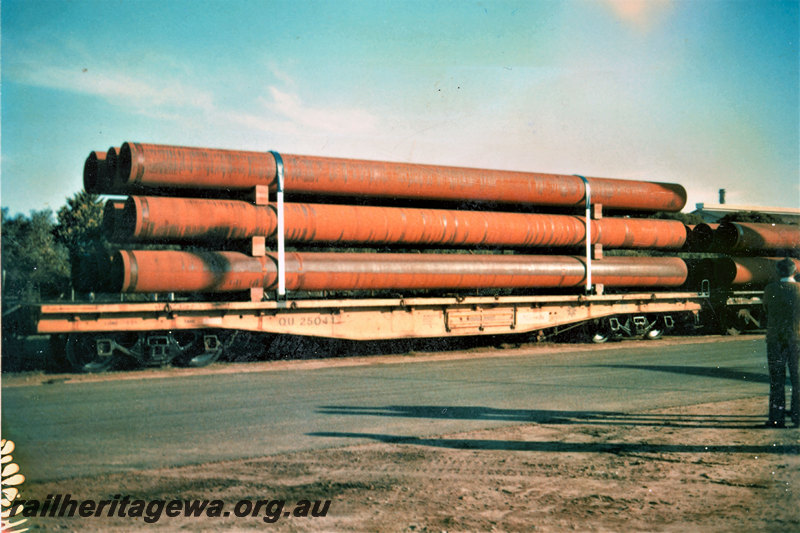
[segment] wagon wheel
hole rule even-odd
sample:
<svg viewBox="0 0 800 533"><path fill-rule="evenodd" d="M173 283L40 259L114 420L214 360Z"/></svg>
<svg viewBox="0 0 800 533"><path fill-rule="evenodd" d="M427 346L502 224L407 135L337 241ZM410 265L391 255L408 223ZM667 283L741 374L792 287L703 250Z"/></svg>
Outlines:
<svg viewBox="0 0 800 533"><path fill-rule="evenodd" d="M648 328L642 337L645 340L656 340L661 338L665 332L667 327L663 319L659 317L655 317L648 325Z"/></svg>
<svg viewBox="0 0 800 533"><path fill-rule="evenodd" d="M114 366L116 362L116 357L112 354L102 356L98 354L95 334L71 334L67 337L64 349L66 358L74 372L102 372L108 370Z"/></svg>
<svg viewBox="0 0 800 533"><path fill-rule="evenodd" d="M607 343L611 338L611 334L607 330L603 329L598 329L590 333L590 338L591 342L598 344Z"/></svg>
<svg viewBox="0 0 800 533"><path fill-rule="evenodd" d="M644 334L643 339L646 340L653 340L660 339L664 333L664 329L658 328L654 328L649 330Z"/></svg>
<svg viewBox="0 0 800 533"><path fill-rule="evenodd" d="M211 335L194 330L174 332L171 336L173 347L180 352L173 360L173 363L178 366L193 367L204 367L217 361L223 352L223 344L216 335Z"/></svg>
<svg viewBox="0 0 800 533"><path fill-rule="evenodd" d="M609 342L614 337L606 320L599 319L585 324L583 328L584 340L597 344L601 344Z"/></svg>

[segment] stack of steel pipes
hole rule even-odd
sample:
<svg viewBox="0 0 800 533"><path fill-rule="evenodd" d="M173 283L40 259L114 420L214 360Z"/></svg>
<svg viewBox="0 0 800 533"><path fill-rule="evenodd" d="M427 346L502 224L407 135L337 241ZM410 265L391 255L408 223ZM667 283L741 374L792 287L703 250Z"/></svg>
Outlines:
<svg viewBox="0 0 800 533"><path fill-rule="evenodd" d="M792 224L754 223L746 222L722 222L718 224L700 224L691 230L691 239L695 251L723 254L727 257L707 258L698 265L698 269L706 273L708 278L723 286L746 286L759 288L778 278L776 264L783 258L788 256L793 260L800 272L800 261L797 257L800 252L800 225Z"/></svg>
<svg viewBox="0 0 800 533"><path fill-rule="evenodd" d="M686 204L686 190L676 184L307 156L128 143L104 152L91 152L84 169L84 186L88 192L128 196L123 200L109 200L104 214L105 231L112 240L125 243L176 243L203 247L202 251L124 249L116 254L108 268L113 292L232 292L258 288L273 290L277 285L279 255L270 251L257 257L241 251L248 239L264 237L268 244L276 241L279 205L253 201L267 191L271 199L280 184L287 201L282 203L285 240L298 250L286 253L284 261L286 289L296 291L419 289L454 290L581 287L587 280L587 259L571 248L585 246L587 219L568 212L585 206L588 182L591 202L615 213L678 211ZM686 242L687 228L677 221L617 216L591 220L590 242L608 248L679 250ZM610 287L674 287L683 284L687 276L686 264L678 257L608 257L591 262L592 281ZM407 253L346 252L341 249L393 248ZM449 248L451 253L418 253L430 249ZM550 255L554 249L572 251L565 255ZM305 251L322 245L334 251ZM479 208L458 209L466 203Z"/></svg>

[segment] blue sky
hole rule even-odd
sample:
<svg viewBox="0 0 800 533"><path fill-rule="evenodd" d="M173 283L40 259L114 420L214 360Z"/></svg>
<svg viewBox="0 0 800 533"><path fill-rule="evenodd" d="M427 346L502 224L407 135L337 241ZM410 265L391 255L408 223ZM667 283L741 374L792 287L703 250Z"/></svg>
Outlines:
<svg viewBox="0 0 800 533"><path fill-rule="evenodd" d="M690 209L697 202L716 202L718 188L727 188L729 203L800 208L800 55L798 51L800 2L759 0L367 1L280 2L276 1L2 0L2 97L1 202L11 213L59 207L82 186L82 164L89 152L131 141L494 168L676 182L688 188Z"/></svg>

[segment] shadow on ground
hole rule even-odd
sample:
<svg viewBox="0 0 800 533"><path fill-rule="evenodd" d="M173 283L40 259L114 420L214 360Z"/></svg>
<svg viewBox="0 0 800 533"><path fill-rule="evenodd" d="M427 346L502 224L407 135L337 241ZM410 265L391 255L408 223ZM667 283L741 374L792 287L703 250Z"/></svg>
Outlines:
<svg viewBox="0 0 800 533"><path fill-rule="evenodd" d="M518 441L486 439L468 439L434 438L363 433L329 432L310 433L310 436L361 439L368 439L386 443L458 449L549 452L602 453L627 454L646 453L742 453L758 455L800 454L800 444L782 445L714 445L692 444L660 444L605 442Z"/></svg>
<svg viewBox="0 0 800 533"><path fill-rule="evenodd" d="M632 427L639 426L671 428L738 429L748 429L775 432L780 430L762 428L763 417L752 415L727 415L636 413L592 411L567 411L524 409L502 409L474 406L403 406L396 405L379 407L325 406L319 408L319 412L335 415L371 416L440 419L484 420L555 425L608 426ZM636 453L710 453L785 454L800 454L800 442L793 444L750 445L724 444L676 444L607 442L525 441L509 440L421 437L372 433L330 432L313 432L310 436L332 438L366 439L386 443L458 449L629 454ZM796 428L782 431L798 431Z"/></svg>
<svg viewBox="0 0 800 533"><path fill-rule="evenodd" d="M501 409L478 406L448 406L396 405L373 407L332 405L319 407L317 412L333 415L372 416L411 418L475 420L499 421L521 423L601 425L712 428L721 429L733 429L752 428L763 417L743 415L641 414L619 412L587 411L569 411L530 409Z"/></svg>
<svg viewBox="0 0 800 533"><path fill-rule="evenodd" d="M611 365L596 365L597 368L629 369L672 373L697 376L761 383L769 383L769 376L765 373L756 373L735 369L720 367L692 366L650 365L640 365L615 364ZM764 361L766 365L766 357Z"/></svg>

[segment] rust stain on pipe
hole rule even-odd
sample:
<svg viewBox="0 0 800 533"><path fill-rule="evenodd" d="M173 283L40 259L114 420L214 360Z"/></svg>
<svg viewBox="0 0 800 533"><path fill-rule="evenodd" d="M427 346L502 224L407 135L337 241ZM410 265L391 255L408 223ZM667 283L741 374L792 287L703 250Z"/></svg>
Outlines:
<svg viewBox="0 0 800 533"><path fill-rule="evenodd" d="M583 217L559 215L342 205L286 203L284 207L287 240L294 242L315 242L465 246L559 247L581 245L585 239L585 221ZM126 202L121 231L115 233L119 240L217 240L242 239L257 236L273 237L277 226L275 206L257 206L244 201L131 196ZM648 219L604 218L592 224L592 242L615 248L680 248L686 240L686 227L679 221Z"/></svg>
<svg viewBox="0 0 800 533"><path fill-rule="evenodd" d="M264 276L262 261L258 259L236 252L193 252L171 251L135 251L121 250L115 254L111 266L111 282L116 292L227 292L242 291L261 286Z"/></svg>
<svg viewBox="0 0 800 533"><path fill-rule="evenodd" d="M463 289L500 288L549 288L582 286L586 273L584 259L571 256L416 254L382 254L304 253L286 253L287 290L298 291L339 290ZM223 292L240 291L255 287L274 289L277 284L277 258L273 252L259 259L235 252L203 252L124 250L117 253L113 262L112 285L121 292ZM680 258L609 257L593 263L593 276L596 282L611 287L674 287L683 284L687 276L686 264Z"/></svg>
<svg viewBox="0 0 800 533"><path fill-rule="evenodd" d="M715 247L721 251L728 253L755 253L762 251L800 249L800 225L758 223L724 222L714 231Z"/></svg>
<svg viewBox="0 0 800 533"><path fill-rule="evenodd" d="M470 200L485 202L557 206L580 206L584 200L584 186L581 178L576 176L333 158L283 154L285 192L290 193L457 201ZM140 188L165 188L246 190L257 185L276 186L276 162L272 153L183 147L126 142L122 145L118 161L119 177L130 192ZM686 190L678 184L599 178L589 178L592 190L592 201L608 208L654 211L678 211L685 206Z"/></svg>

